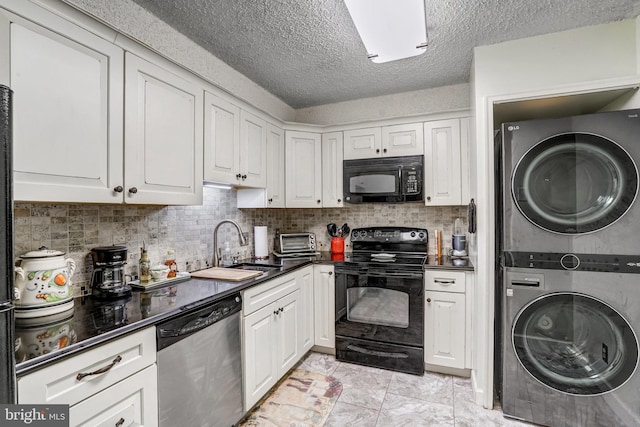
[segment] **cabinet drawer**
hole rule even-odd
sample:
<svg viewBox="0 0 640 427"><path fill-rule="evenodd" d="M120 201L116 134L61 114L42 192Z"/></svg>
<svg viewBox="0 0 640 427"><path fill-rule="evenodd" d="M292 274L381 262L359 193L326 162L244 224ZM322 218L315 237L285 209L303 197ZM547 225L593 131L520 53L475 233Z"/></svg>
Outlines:
<svg viewBox="0 0 640 427"><path fill-rule="evenodd" d="M155 363L156 358L155 335L155 328L151 327L144 330L105 344L18 378L18 403L59 404L66 404L73 405L130 376L148 366ZM78 379L78 373L90 373L113 365L110 369L103 373L85 376Z"/></svg>
<svg viewBox="0 0 640 427"><path fill-rule="evenodd" d="M158 425L157 394L157 368L155 363L142 371L85 400L70 408L70 425L86 427L141 426L149 427Z"/></svg>
<svg viewBox="0 0 640 427"><path fill-rule="evenodd" d="M243 315L246 316L270 304L280 298L300 288L300 284L297 282L295 273L290 273L282 277L279 277L267 282L248 289L243 293Z"/></svg>
<svg viewBox="0 0 640 427"><path fill-rule="evenodd" d="M452 292L464 293L466 289L465 272L441 271L437 271L433 270L425 272L425 289L430 290Z"/></svg>

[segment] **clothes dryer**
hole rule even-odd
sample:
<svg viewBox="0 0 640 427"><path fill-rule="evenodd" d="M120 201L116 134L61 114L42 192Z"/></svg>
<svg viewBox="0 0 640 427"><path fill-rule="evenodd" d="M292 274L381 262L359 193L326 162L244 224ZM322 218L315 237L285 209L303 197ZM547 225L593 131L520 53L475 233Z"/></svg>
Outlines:
<svg viewBox="0 0 640 427"><path fill-rule="evenodd" d="M566 254L531 260L526 253L507 253L504 275L502 334L502 409L505 416L554 427L581 426L640 426L640 399L636 396L640 386L638 334L640 330L640 311L636 302L640 300L640 258L632 261L632 257L623 257L615 264L608 256L590 255L582 257Z"/></svg>
<svg viewBox="0 0 640 427"><path fill-rule="evenodd" d="M640 110L626 110L561 118L506 123L502 124L502 226L504 251L524 251L591 254L640 254L639 236L640 232L640 205L637 201L639 179L637 166L640 161Z"/></svg>

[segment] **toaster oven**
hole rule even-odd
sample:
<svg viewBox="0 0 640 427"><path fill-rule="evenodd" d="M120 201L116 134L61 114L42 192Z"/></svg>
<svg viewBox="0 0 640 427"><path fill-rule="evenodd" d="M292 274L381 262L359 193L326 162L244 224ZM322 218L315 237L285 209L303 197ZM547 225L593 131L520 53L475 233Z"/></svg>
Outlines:
<svg viewBox="0 0 640 427"><path fill-rule="evenodd" d="M316 238L314 233L304 232L302 233L282 233L276 236L274 244L274 253L282 255L295 254L316 253Z"/></svg>

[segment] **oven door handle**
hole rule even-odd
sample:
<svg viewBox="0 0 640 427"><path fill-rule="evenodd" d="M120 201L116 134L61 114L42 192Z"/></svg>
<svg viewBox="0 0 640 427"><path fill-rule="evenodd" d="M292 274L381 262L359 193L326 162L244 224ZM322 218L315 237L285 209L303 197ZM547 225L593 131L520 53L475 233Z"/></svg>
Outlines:
<svg viewBox="0 0 640 427"><path fill-rule="evenodd" d="M356 352L368 355L376 356L381 357L401 359L406 359L409 357L407 354L403 353L388 352L373 350L366 349L362 347L351 344L347 345L347 349Z"/></svg>
<svg viewBox="0 0 640 427"><path fill-rule="evenodd" d="M351 275L360 275L378 277L401 277L422 279L424 275L423 271L401 271L393 269L371 268L363 267L365 268L344 268L336 267L335 271L336 275L342 274Z"/></svg>

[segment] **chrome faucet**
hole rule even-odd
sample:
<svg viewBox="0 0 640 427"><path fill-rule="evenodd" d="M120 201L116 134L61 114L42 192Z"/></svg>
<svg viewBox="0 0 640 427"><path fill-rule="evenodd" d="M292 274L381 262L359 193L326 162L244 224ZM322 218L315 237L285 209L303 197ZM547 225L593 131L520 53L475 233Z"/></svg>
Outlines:
<svg viewBox="0 0 640 427"><path fill-rule="evenodd" d="M238 231L240 244L241 246L245 246L247 244L245 236L244 237L243 232L238 223L232 220L226 219L219 222L215 228L213 233L214 237L213 244L213 266L218 268L219 264L218 241L218 231L221 225L225 223L229 223L235 226Z"/></svg>

